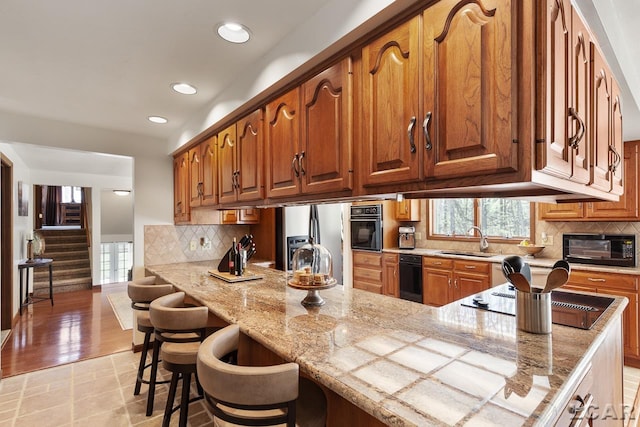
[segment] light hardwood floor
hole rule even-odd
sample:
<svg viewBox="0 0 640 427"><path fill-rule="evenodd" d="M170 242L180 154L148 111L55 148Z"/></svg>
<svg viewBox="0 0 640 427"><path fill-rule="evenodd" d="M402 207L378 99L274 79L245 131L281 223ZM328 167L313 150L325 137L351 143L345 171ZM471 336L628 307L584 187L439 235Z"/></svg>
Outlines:
<svg viewBox="0 0 640 427"><path fill-rule="evenodd" d="M132 330L122 330L106 296L112 292L121 292L126 289L126 283L105 285L101 288L55 294L53 308L49 301L43 301L29 306L24 310L2 350L0 357L3 378L40 369L111 354L132 349Z"/></svg>

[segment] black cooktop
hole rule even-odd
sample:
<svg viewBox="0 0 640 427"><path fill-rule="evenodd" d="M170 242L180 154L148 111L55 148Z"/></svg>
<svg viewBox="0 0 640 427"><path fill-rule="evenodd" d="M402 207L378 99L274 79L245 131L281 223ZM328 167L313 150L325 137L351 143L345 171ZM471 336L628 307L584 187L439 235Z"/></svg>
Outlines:
<svg viewBox="0 0 640 427"><path fill-rule="evenodd" d="M613 298L554 290L551 295L552 303L552 323L589 330L614 300ZM511 284L504 284L492 288L480 294L465 298L460 302L464 306L515 316L515 290Z"/></svg>

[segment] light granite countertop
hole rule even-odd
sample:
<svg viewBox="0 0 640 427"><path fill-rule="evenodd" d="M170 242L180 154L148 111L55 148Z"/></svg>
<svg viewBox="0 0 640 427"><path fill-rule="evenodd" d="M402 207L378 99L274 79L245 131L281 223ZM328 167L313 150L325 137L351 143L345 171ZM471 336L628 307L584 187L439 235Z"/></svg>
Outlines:
<svg viewBox="0 0 640 427"><path fill-rule="evenodd" d="M590 331L555 325L550 336L517 331L515 317L462 306L457 302L438 308L340 286L319 291L327 304L319 308L307 309L299 303L308 292L288 287L285 272L250 265L248 272L264 275L264 279L230 284L210 276L207 270L215 268L216 262L187 263L147 266L147 272L175 285L228 323L238 323L243 332L285 359L297 362L305 373L388 425L398 426L429 425L548 425L564 407L593 353L604 337L604 333L626 306L626 298L617 298Z"/></svg>

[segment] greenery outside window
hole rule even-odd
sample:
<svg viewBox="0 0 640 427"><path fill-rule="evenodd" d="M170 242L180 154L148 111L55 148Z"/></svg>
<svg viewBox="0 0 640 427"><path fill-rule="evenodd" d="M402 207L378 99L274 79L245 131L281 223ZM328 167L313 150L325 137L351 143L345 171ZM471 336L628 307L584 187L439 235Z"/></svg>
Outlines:
<svg viewBox="0 0 640 427"><path fill-rule="evenodd" d="M532 215L533 209L531 201L497 198L487 198L485 199L435 199L430 201L430 220L429 237L434 238L448 239L458 237L479 236L475 230L469 230L473 225L480 228L485 236L495 241L514 241L519 242L524 239L531 239L533 227L533 219Z"/></svg>

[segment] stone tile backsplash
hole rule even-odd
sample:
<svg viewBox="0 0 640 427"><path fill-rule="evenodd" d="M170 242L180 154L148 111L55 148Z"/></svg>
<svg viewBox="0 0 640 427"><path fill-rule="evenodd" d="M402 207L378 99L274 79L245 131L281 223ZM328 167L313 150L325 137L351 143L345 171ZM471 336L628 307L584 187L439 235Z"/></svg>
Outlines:
<svg viewBox="0 0 640 427"><path fill-rule="evenodd" d="M234 237L239 240L242 236L249 233L249 226L243 225L150 225L144 227L144 255L145 265L171 264L172 263L213 260L222 258L231 245ZM205 249L201 246L200 239L204 237L211 242L211 249ZM191 250L191 241L196 241L196 250Z"/></svg>

